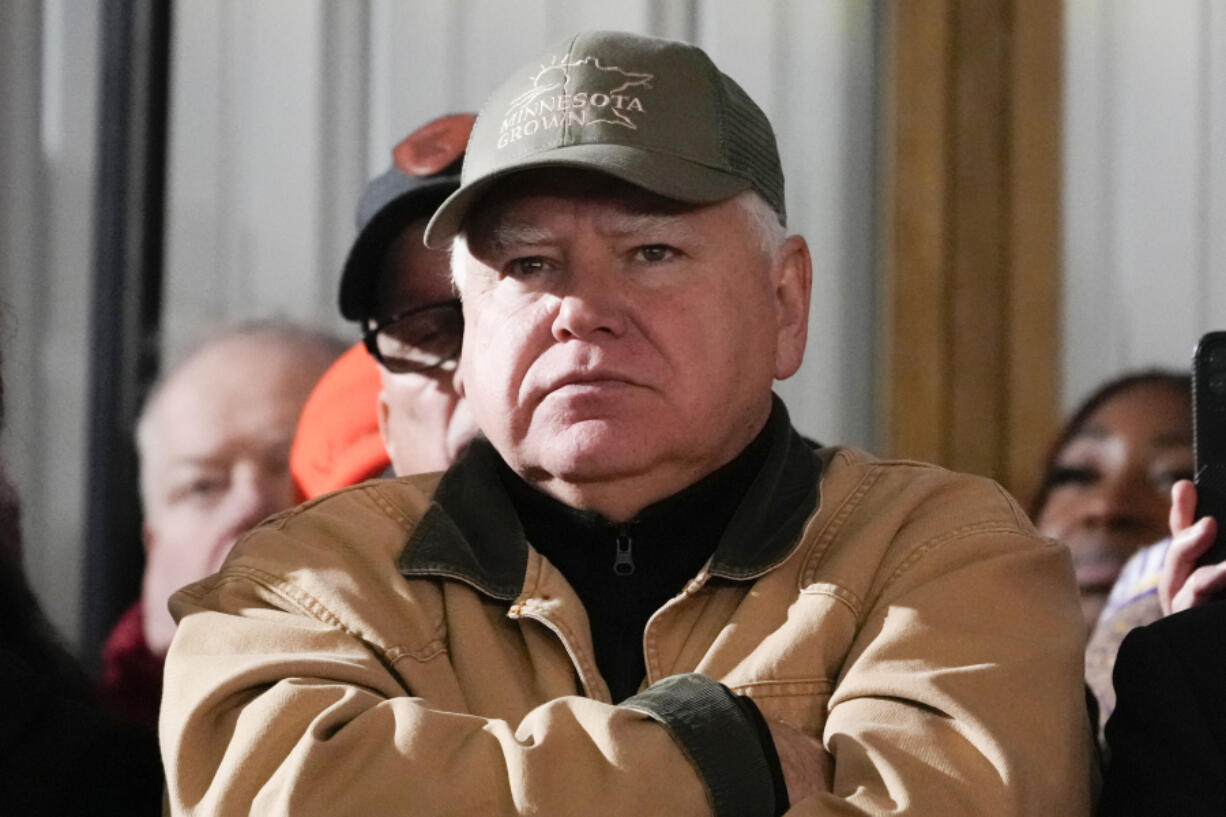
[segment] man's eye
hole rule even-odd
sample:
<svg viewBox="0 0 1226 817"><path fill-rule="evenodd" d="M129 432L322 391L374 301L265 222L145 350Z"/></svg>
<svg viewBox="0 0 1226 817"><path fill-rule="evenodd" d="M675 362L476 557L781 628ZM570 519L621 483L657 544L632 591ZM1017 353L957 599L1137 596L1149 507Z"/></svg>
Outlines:
<svg viewBox="0 0 1226 817"><path fill-rule="evenodd" d="M672 259L677 253L676 249L666 244L651 244L642 246L637 249L637 253L642 260L652 263L656 263Z"/></svg>
<svg viewBox="0 0 1226 817"><path fill-rule="evenodd" d="M220 495L226 490L227 484L224 479L215 477L201 477L185 481L178 485L170 492L169 498L172 503L181 502L189 502L196 503L207 502Z"/></svg>
<svg viewBox="0 0 1226 817"><path fill-rule="evenodd" d="M506 267L507 274L513 277L531 277L547 270L550 266L548 259L538 256L517 258L509 262Z"/></svg>
<svg viewBox="0 0 1226 817"><path fill-rule="evenodd" d="M187 493L198 496L206 496L214 494L224 490L225 486L225 481L218 479L201 479L193 481L188 487Z"/></svg>

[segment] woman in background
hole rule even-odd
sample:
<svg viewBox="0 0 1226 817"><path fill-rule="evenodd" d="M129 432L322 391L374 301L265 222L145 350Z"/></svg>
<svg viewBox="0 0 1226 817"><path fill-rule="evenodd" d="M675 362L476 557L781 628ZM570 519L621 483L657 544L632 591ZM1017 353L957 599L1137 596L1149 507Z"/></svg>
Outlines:
<svg viewBox="0 0 1226 817"><path fill-rule="evenodd" d="M1032 517L1040 532L1067 544L1072 554L1088 633L1097 621L1123 565L1138 549L1167 537L1171 488L1177 480L1190 477L1192 471L1190 386L1187 374L1158 370L1129 373L1101 385L1070 417L1049 453L1040 488L1032 505Z"/></svg>

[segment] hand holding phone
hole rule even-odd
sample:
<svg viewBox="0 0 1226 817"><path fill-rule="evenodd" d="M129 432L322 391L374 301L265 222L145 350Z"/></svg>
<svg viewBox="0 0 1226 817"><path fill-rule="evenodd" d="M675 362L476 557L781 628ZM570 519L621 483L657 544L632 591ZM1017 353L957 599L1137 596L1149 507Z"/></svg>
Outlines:
<svg viewBox="0 0 1226 817"><path fill-rule="evenodd" d="M1211 564L1201 564L1201 556L1213 542L1217 533L1216 520L1211 517L1196 519L1197 490L1190 480L1180 480L1173 486L1170 519L1171 540L1166 552L1158 585L1158 596L1163 615L1167 615L1201 605L1219 596L1226 588L1226 562Z"/></svg>

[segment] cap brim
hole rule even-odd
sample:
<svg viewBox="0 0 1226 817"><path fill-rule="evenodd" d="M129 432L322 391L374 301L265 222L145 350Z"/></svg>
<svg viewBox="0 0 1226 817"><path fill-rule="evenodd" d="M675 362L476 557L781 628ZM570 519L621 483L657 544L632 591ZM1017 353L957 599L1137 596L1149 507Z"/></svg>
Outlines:
<svg viewBox="0 0 1226 817"><path fill-rule="evenodd" d="M361 230L347 256L342 271L339 292L339 304L342 317L351 320L362 320L371 316L371 301L380 260L390 244L410 221L430 215L439 202L456 189L457 181L454 175L420 183L386 204Z"/></svg>
<svg viewBox="0 0 1226 817"><path fill-rule="evenodd" d="M689 161L674 155L645 150L639 147L613 144L580 144L561 147L534 154L462 186L439 206L426 229L425 242L428 247L442 249L460 232L469 211L495 184L510 176L534 170L553 168L569 168L595 171L609 175L666 198L688 203L701 204L719 202L751 188L751 182L742 176Z"/></svg>

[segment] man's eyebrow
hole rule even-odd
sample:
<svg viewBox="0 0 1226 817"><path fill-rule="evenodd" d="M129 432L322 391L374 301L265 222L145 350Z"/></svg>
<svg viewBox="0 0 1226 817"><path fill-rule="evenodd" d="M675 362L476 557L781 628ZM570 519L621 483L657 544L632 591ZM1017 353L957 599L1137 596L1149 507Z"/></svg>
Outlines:
<svg viewBox="0 0 1226 817"><path fill-rule="evenodd" d="M690 221L681 214L645 212L623 212L609 215L601 219L600 227L602 232L615 237L619 237L666 232L676 240L685 239L693 239L697 234Z"/></svg>
<svg viewBox="0 0 1226 817"><path fill-rule="evenodd" d="M675 240L694 239L697 235L690 222L680 214L643 212L623 212L601 216L598 229L606 235L616 238L646 234L650 235L666 232ZM508 220L495 223L481 242L484 248L491 251L504 251L513 247L551 244L556 238L555 233L547 228L533 224Z"/></svg>
<svg viewBox="0 0 1226 817"><path fill-rule="evenodd" d="M554 233L543 227L526 223L504 222L496 223L482 242L486 250L502 251L512 247L528 245L541 245L550 243L555 238Z"/></svg>
<svg viewBox="0 0 1226 817"><path fill-rule="evenodd" d="M168 471L175 472L201 468L210 468L223 466L226 462L222 456L205 454L199 455L191 454L171 459L163 464Z"/></svg>

